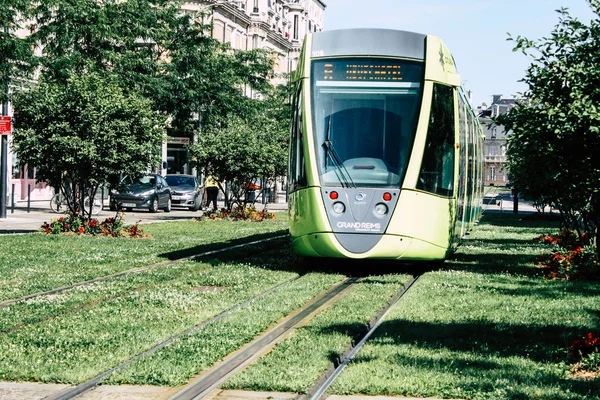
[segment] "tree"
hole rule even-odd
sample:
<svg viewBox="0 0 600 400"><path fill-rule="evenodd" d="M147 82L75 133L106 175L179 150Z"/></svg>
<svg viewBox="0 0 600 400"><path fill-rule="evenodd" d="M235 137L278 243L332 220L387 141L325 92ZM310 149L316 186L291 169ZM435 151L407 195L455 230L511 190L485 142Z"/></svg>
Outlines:
<svg viewBox="0 0 600 400"><path fill-rule="evenodd" d="M247 118L251 112L253 101L246 96L244 89L248 88L260 92L264 92L270 89L269 79L273 72L273 57L269 51L258 49L243 51L232 49L228 43L221 43L209 35L212 27L203 23L206 16L202 13L192 14L186 13L173 20L169 34L160 44L168 56L168 62L161 64L161 85L152 93L146 93L155 100L162 110L172 116L170 134L174 136L193 137L202 127L218 123L224 115L231 113Z"/></svg>
<svg viewBox="0 0 600 400"><path fill-rule="evenodd" d="M94 196L100 186L106 184L109 178L122 172L133 174L149 169L160 160L160 146L165 134L165 119L152 110L151 102L134 93L125 93L114 80L94 73L81 75L73 74L67 78L66 84L43 81L15 95L14 103L19 112L15 122L14 144L21 160L38 170L38 178L61 190L66 197L71 193L73 201L68 204L72 213L81 212L84 217L91 214L91 203L89 211L83 208L83 200L87 195Z"/></svg>
<svg viewBox="0 0 600 400"><path fill-rule="evenodd" d="M237 116L231 114L227 119L227 123L220 128L211 127L202 133L197 144L190 145L188 149L190 153L193 166L204 170L206 174L218 177L220 182L227 181L230 186L233 202L245 206L248 200L245 195L248 185L259 179L272 178L281 172L281 164L286 162L286 152L282 152L284 142L273 120L266 118L257 118L250 120L244 120ZM232 206L227 198L227 208Z"/></svg>
<svg viewBox="0 0 600 400"><path fill-rule="evenodd" d="M26 77L33 70L32 60L33 53L29 42L25 39L17 37L15 33L22 23L22 13L29 7L29 2L24 0L5 0L0 8L0 104L6 102L8 98L9 87L15 79Z"/></svg>
<svg viewBox="0 0 600 400"><path fill-rule="evenodd" d="M600 159L598 151L600 147L600 67L600 18L593 19L588 26L570 15L565 8L556 11L560 14L559 22L549 36L536 42L520 36L508 38L517 44L514 49L532 57L533 61L527 70L523 81L528 84L528 90L523 94L527 101L520 102L510 112L498 118L496 122L513 131L507 152L510 179L523 194L542 204L549 204L559 209L566 227L596 235L596 244L600 243L600 230L596 229L600 224ZM587 0L595 15L600 16L600 0Z"/></svg>

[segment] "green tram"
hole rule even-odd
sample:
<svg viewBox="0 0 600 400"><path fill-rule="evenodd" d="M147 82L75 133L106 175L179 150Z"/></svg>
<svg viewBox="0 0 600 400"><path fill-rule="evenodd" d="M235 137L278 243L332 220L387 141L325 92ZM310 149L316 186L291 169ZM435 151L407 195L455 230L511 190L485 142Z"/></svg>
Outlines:
<svg viewBox="0 0 600 400"><path fill-rule="evenodd" d="M313 33L306 37L298 66L292 78L294 89L289 161L289 215L293 251L302 256L366 259L444 260L471 228L480 215L483 195L483 132L463 90L453 57L438 37L403 31L375 29L353 29Z"/></svg>

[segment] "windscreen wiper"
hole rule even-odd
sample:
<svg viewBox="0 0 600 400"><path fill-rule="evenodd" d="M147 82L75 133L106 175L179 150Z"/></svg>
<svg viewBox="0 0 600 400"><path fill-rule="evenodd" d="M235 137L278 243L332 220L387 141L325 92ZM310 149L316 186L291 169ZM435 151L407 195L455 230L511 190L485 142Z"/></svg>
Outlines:
<svg viewBox="0 0 600 400"><path fill-rule="evenodd" d="M334 171L339 180L343 187L352 187L357 188L353 181L348 171L344 165L336 151L330 138L331 132L331 114L327 118L327 124L326 139L322 145L325 150L325 171L327 168L327 160L330 160L334 167Z"/></svg>

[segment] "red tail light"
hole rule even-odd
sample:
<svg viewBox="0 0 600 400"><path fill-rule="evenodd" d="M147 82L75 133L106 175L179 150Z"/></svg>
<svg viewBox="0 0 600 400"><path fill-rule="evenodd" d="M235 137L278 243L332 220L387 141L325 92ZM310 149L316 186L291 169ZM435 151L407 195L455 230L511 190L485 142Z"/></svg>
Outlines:
<svg viewBox="0 0 600 400"><path fill-rule="evenodd" d="M334 200L338 199L339 196L337 192L335 191L330 192L330 196L329 194L330 199Z"/></svg>
<svg viewBox="0 0 600 400"><path fill-rule="evenodd" d="M391 193L387 192L386 191L383 195L383 200L385 201L389 201L393 198L392 197Z"/></svg>

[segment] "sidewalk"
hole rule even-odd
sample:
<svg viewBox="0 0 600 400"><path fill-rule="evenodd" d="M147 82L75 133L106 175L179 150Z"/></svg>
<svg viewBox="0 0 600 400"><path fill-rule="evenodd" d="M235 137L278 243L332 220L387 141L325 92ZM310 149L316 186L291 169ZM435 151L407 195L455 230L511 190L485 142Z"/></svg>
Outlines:
<svg viewBox="0 0 600 400"><path fill-rule="evenodd" d="M53 213L50 209L48 200L31 201L28 212L26 201L16 202L13 213L9 204L7 208L7 218L0 218L0 234L20 234L36 232L44 222L50 222L51 220L60 218L62 214ZM169 214L161 210L156 213L151 213L146 210L133 211L124 213L123 218L126 224L132 224L137 222L146 223L186 220L201 216L202 212L195 212L185 209L173 208ZM288 207L288 203L270 203L266 205L268 210L273 211L285 211ZM116 212L112 211L111 212L106 205L100 213L95 216L100 220L115 216ZM256 202L255 206L258 210L262 210L265 206ZM219 202L219 207L223 207L225 203Z"/></svg>

